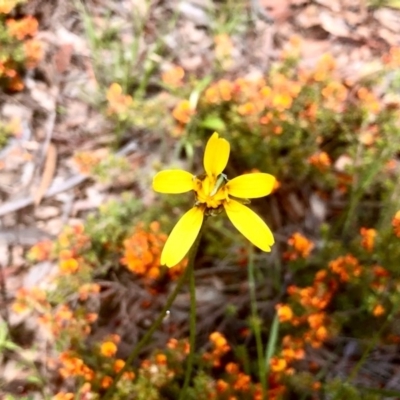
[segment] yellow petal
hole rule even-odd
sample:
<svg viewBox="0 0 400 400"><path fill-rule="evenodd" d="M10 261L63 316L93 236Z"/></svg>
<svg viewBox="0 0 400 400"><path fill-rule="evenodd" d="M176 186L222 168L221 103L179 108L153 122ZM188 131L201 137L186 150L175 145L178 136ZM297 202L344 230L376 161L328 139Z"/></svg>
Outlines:
<svg viewBox="0 0 400 400"><path fill-rule="evenodd" d="M153 189L157 192L174 194L187 192L193 190L193 175L188 172L181 170L165 170L157 173L153 179Z"/></svg>
<svg viewBox="0 0 400 400"><path fill-rule="evenodd" d="M185 256L193 244L200 231L204 217L204 213L202 209L198 207L194 207L184 214L175 226L168 238L161 255L161 264L170 267L172 267L179 263Z"/></svg>
<svg viewBox="0 0 400 400"><path fill-rule="evenodd" d="M274 176L264 173L253 173L239 176L229 181L226 186L230 195L240 198L257 198L265 196L271 193L274 186L276 180Z"/></svg>
<svg viewBox="0 0 400 400"><path fill-rule="evenodd" d="M205 149L204 158L204 168L207 174L207 175L216 177L218 175L222 173L226 166L229 158L230 150L230 145L228 141L224 139L219 137L218 133L214 132L208 141Z"/></svg>
<svg viewBox="0 0 400 400"><path fill-rule="evenodd" d="M231 199L231 200L223 205L229 218L235 227L252 243L263 251L271 251L271 247L274 243L274 239L271 231L262 219L250 209L237 201Z"/></svg>

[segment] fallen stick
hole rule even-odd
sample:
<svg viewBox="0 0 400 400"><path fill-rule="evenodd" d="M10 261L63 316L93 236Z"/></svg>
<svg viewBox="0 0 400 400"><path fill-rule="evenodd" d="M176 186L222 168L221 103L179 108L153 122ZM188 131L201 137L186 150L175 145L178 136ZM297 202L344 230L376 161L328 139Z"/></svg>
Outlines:
<svg viewBox="0 0 400 400"><path fill-rule="evenodd" d="M90 177L89 175L78 174L68 179L61 183L52 184L45 193L43 197L48 198L65 191L69 190L74 187L80 184ZM34 204L34 199L32 196L28 196L20 199L14 199L7 202L0 206L0 217L19 210L28 206ZM136 142L130 142L115 154L119 156L123 156L128 154L136 150L137 146Z"/></svg>

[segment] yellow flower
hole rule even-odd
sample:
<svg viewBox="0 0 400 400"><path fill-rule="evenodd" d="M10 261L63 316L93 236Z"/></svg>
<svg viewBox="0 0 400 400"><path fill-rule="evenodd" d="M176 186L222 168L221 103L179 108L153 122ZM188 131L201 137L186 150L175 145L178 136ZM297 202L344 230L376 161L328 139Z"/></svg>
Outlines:
<svg viewBox="0 0 400 400"><path fill-rule="evenodd" d="M153 180L153 189L158 192L176 194L194 190L196 201L194 207L184 214L172 231L164 247L161 257L161 264L171 267L179 263L184 257L198 236L205 215L214 215L224 209L234 226L252 243L264 251L270 251L274 241L273 235L268 227L259 216L236 199L259 198L270 194L274 187L275 179L272 175L264 173L255 173L242 175L230 180L222 173L226 166L229 158L230 150L230 143L221 137L215 132L207 143L203 161L205 174L200 176L194 176L188 172L181 170L167 170L157 173Z"/></svg>

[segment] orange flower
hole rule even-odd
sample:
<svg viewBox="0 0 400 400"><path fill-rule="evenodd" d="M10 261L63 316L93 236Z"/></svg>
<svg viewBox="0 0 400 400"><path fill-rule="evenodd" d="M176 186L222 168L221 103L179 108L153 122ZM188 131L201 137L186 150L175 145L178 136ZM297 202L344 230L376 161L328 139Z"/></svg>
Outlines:
<svg viewBox="0 0 400 400"><path fill-rule="evenodd" d="M177 349L178 345L179 344L177 339L173 338L169 339L169 340L167 344L167 346L169 349L173 349L173 350Z"/></svg>
<svg viewBox="0 0 400 400"><path fill-rule="evenodd" d="M73 400L75 398L75 394L70 392L58 392L54 397L53 395L52 400Z"/></svg>
<svg viewBox="0 0 400 400"><path fill-rule="evenodd" d="M321 171L325 171L331 164L331 161L329 155L325 152L318 152L309 157L308 160L309 163L317 168Z"/></svg>
<svg viewBox="0 0 400 400"><path fill-rule="evenodd" d="M121 370L125 365L125 361L121 359L116 359L118 360L115 360L113 368L116 373L120 372Z"/></svg>
<svg viewBox="0 0 400 400"><path fill-rule="evenodd" d="M287 291L289 295L299 302L302 306L307 308L312 311L317 310L321 310L327 307L330 302L332 298L332 294L335 288L329 287L323 282L316 280L315 279L313 285L303 288L299 288L293 285L288 287ZM296 320L293 320L292 324L295 324Z"/></svg>
<svg viewBox="0 0 400 400"><path fill-rule="evenodd" d="M226 347L228 343L224 336L221 333L217 332L213 332L209 337L210 341L213 343L216 348L224 348Z"/></svg>
<svg viewBox="0 0 400 400"><path fill-rule="evenodd" d="M19 40L22 40L28 36L33 36L37 33L38 27L38 22L35 18L31 16L27 16L19 20L9 19L6 22L7 27L8 29L8 33Z"/></svg>
<svg viewBox="0 0 400 400"><path fill-rule="evenodd" d="M112 334L108 336L109 340L110 341L111 341L117 344L120 343L121 339L120 335L116 334Z"/></svg>
<svg viewBox="0 0 400 400"><path fill-rule="evenodd" d="M85 319L88 323L92 323L96 321L98 318L98 314L94 313L88 313L85 318Z"/></svg>
<svg viewBox="0 0 400 400"><path fill-rule="evenodd" d="M373 250L375 242L375 239L377 235L377 231L374 229L368 229L363 227L360 229L360 233L362 237L362 245L369 253Z"/></svg>
<svg viewBox="0 0 400 400"><path fill-rule="evenodd" d="M111 357L115 355L117 351L117 347L115 343L110 341L106 341L101 344L100 349L101 354L106 357Z"/></svg>
<svg viewBox="0 0 400 400"><path fill-rule="evenodd" d="M206 102L213 104L221 102L220 101L220 97L216 85L214 85L206 89L204 96L205 96Z"/></svg>
<svg viewBox="0 0 400 400"><path fill-rule="evenodd" d="M276 357L271 357L270 362L270 367L273 372L280 372L284 371L287 367L287 363L285 359Z"/></svg>
<svg viewBox="0 0 400 400"><path fill-rule="evenodd" d="M273 74L272 81L272 87L275 94L285 94L281 99L285 108L289 108L292 103L292 100L300 93L301 89L301 85L296 81L288 79L285 75L281 73ZM290 102L289 100L290 97Z"/></svg>
<svg viewBox="0 0 400 400"><path fill-rule="evenodd" d="M155 357L155 363L158 365L167 365L167 358L165 354L157 354Z"/></svg>
<svg viewBox="0 0 400 400"><path fill-rule="evenodd" d="M23 90L24 88L24 84L21 78L18 74L16 74L9 80L8 85L8 89L15 92L19 92Z"/></svg>
<svg viewBox="0 0 400 400"><path fill-rule="evenodd" d="M307 321L311 329L317 329L320 327L325 323L326 315L324 312L320 312L311 314L307 317Z"/></svg>
<svg viewBox="0 0 400 400"><path fill-rule="evenodd" d="M267 125L272 122L273 118L273 114L270 112L267 113L261 117L260 118L260 124L265 125Z"/></svg>
<svg viewBox="0 0 400 400"><path fill-rule="evenodd" d="M101 381L101 387L105 389L106 389L111 386L111 385L113 381L113 379L109 376L104 376Z"/></svg>
<svg viewBox="0 0 400 400"><path fill-rule="evenodd" d="M227 353L230 349L230 347L226 339L221 333L217 332L212 332L214 333L210 334L209 339L212 343L214 348L213 349L211 353L206 353L205 356L206 359L212 362L213 366L216 367L220 366L220 361L221 357Z"/></svg>
<svg viewBox="0 0 400 400"><path fill-rule="evenodd" d="M160 262L161 252L167 238L167 236L159 231L159 222L152 222L147 230L144 229L142 224L137 225L132 235L124 241L124 251L123 256L120 260L122 264L126 266L129 270L140 276L142 276L149 280L155 280L160 276L161 270ZM169 276L173 279L181 274L188 261L184 260L176 266L168 270Z"/></svg>
<svg viewBox="0 0 400 400"><path fill-rule="evenodd" d="M36 67L39 62L43 57L43 48L41 44L38 40L32 39L31 40L27 40L23 43L25 56L26 57L25 61L25 65L26 67L31 69L35 67Z"/></svg>
<svg viewBox="0 0 400 400"><path fill-rule="evenodd" d="M78 291L80 300L83 301L87 300L90 294L95 294L100 292L100 285L93 283L88 283L81 286Z"/></svg>
<svg viewBox="0 0 400 400"><path fill-rule="evenodd" d="M353 256L349 254L350 255L343 256L331 261L329 264L329 267L333 273L339 275L339 279L343 282L346 282L361 275L362 269L357 259Z"/></svg>
<svg viewBox="0 0 400 400"><path fill-rule="evenodd" d="M293 312L289 305L281 304L277 304L275 308L276 308L278 317L280 322L287 322L293 319Z"/></svg>
<svg viewBox="0 0 400 400"><path fill-rule="evenodd" d="M240 372L236 378L236 380L233 385L234 390L241 391L248 391L250 386L251 381L250 376Z"/></svg>
<svg viewBox="0 0 400 400"><path fill-rule="evenodd" d="M285 253L285 257L289 259L294 260L300 257L305 259L309 256L314 246L313 242L312 242L302 235L296 231L288 240L288 244L293 247L293 251Z"/></svg>
<svg viewBox="0 0 400 400"><path fill-rule="evenodd" d="M128 371L123 374L123 379L124 379L132 381L135 379L135 373L131 371Z"/></svg>
<svg viewBox="0 0 400 400"><path fill-rule="evenodd" d="M195 111L188 100L182 100L181 102L177 104L177 105L172 112L173 117L178 121L183 124L187 124L195 113Z"/></svg>
<svg viewBox="0 0 400 400"><path fill-rule="evenodd" d="M239 367L236 363L230 362L228 363L227 363L225 367L225 371L229 374L237 374L239 371Z"/></svg>
<svg viewBox="0 0 400 400"><path fill-rule="evenodd" d="M184 69L180 66L175 65L170 68L164 72L162 74L161 78L164 83L172 87L178 87L182 86L183 82L182 81L185 75L185 73Z"/></svg>
<svg viewBox="0 0 400 400"><path fill-rule="evenodd" d="M320 82L326 80L330 74L330 73L336 69L336 62L332 55L326 53L318 60L316 68L314 72L314 80L318 82Z"/></svg>
<svg viewBox="0 0 400 400"><path fill-rule="evenodd" d="M322 96L328 101L328 105L335 106L333 105L337 102L342 102L346 100L348 92L347 88L341 83L337 81L332 81L327 84L321 91ZM334 108L336 107L331 107Z"/></svg>
<svg viewBox="0 0 400 400"><path fill-rule="evenodd" d="M381 107L381 103L375 94L371 92L368 88L362 87L358 89L357 94L358 98L362 101L366 109L372 113L377 113L380 111Z"/></svg>
<svg viewBox="0 0 400 400"><path fill-rule="evenodd" d="M19 314L28 311L29 309L30 302L29 301L30 294L28 290L24 288L20 288L19 290L18 288L15 298L15 300L11 307L14 312Z"/></svg>
<svg viewBox="0 0 400 400"><path fill-rule="evenodd" d="M71 321L73 319L74 315L70 308L66 305L61 305L59 309L56 312L54 318L55 322L61 325L65 322L67 321Z"/></svg>
<svg viewBox="0 0 400 400"><path fill-rule="evenodd" d="M41 261L48 260L50 256L51 252L53 248L53 243L49 240L44 240L39 242L35 245L29 250L28 257L36 261Z"/></svg>
<svg viewBox="0 0 400 400"><path fill-rule="evenodd" d="M215 56L219 63L222 68L226 70L230 69L233 64L232 54L234 47L231 38L225 33L214 36L215 50Z"/></svg>
<svg viewBox="0 0 400 400"><path fill-rule="evenodd" d="M395 235L400 238L400 210L398 211L397 211L393 219L392 220L392 224Z"/></svg>
<svg viewBox="0 0 400 400"><path fill-rule="evenodd" d="M71 258L67 259L61 259L59 263L59 268L62 273L68 274L72 274L78 271L79 267L79 265L78 261L74 258Z"/></svg>
<svg viewBox="0 0 400 400"><path fill-rule="evenodd" d="M207 102L213 104L217 104L223 101L227 102L232 100L232 98L234 91L234 84L226 79L222 79L217 82L208 88L206 90L204 95Z"/></svg>
<svg viewBox="0 0 400 400"><path fill-rule="evenodd" d="M127 112L133 101L132 97L128 95L124 95L122 92L122 87L116 83L112 83L109 88L106 95L108 102L108 107L107 111L109 115L116 114L124 115Z"/></svg>
<svg viewBox="0 0 400 400"><path fill-rule="evenodd" d="M92 380L94 376L94 372L86 365L84 363L80 358L72 356L69 352L61 353L59 358L62 366L59 370L61 376L66 379L70 377L78 376L82 376L88 381Z"/></svg>
<svg viewBox="0 0 400 400"><path fill-rule="evenodd" d="M305 332L304 336L304 340L309 343L310 343L312 347L317 348L321 347L322 343L327 340L329 336L327 328L325 326L321 326L316 329Z"/></svg>
<svg viewBox="0 0 400 400"><path fill-rule="evenodd" d="M222 393L226 391L228 389L229 385L227 382L221 379L218 379L216 383L216 389L218 393Z"/></svg>
<svg viewBox="0 0 400 400"><path fill-rule="evenodd" d="M272 193L274 193L281 187L281 183L277 180L279 179L276 179L274 185L273 190L272 188Z"/></svg>
<svg viewBox="0 0 400 400"><path fill-rule="evenodd" d="M385 308L380 304L378 304L374 307L373 311L373 315L376 317L378 317L382 315L386 312Z"/></svg>
<svg viewBox="0 0 400 400"><path fill-rule="evenodd" d="M102 160L102 159L108 155L108 151L104 152L102 148L101 151L95 151L97 152L90 151L86 151L74 153L73 160L76 163L79 170L82 174L90 174L94 167L96 167Z"/></svg>
<svg viewBox="0 0 400 400"><path fill-rule="evenodd" d="M244 116L248 116L253 115L258 112L253 102L248 102L244 104L238 106L237 112L241 115Z"/></svg>
<svg viewBox="0 0 400 400"><path fill-rule="evenodd" d="M304 110L300 113L301 117L302 117L311 121L311 122L315 122L317 118L318 108L318 104L316 103L311 103L306 106Z"/></svg>
<svg viewBox="0 0 400 400"><path fill-rule="evenodd" d="M400 66L400 47L391 47L388 54L385 54L382 58L383 62L388 66L392 68L396 68Z"/></svg>
<svg viewBox="0 0 400 400"><path fill-rule="evenodd" d="M232 100L232 96L234 91L234 87L232 83L232 82L229 81L224 79L222 79L217 82L217 86L219 93L220 96L222 100L227 102L231 100Z"/></svg>
<svg viewBox="0 0 400 400"><path fill-rule="evenodd" d="M389 277L390 275L388 271L386 269L379 265L375 265L373 268L373 272L376 277Z"/></svg>
<svg viewBox="0 0 400 400"><path fill-rule="evenodd" d="M277 93L273 96L272 101L272 106L276 109L281 112L286 110L290 108L292 106L293 100L292 96L288 93Z"/></svg>
<svg viewBox="0 0 400 400"><path fill-rule="evenodd" d="M215 49L216 57L221 60L222 59L230 58L233 48L233 44L231 38L225 33L221 33L223 34L219 34L214 37Z"/></svg>

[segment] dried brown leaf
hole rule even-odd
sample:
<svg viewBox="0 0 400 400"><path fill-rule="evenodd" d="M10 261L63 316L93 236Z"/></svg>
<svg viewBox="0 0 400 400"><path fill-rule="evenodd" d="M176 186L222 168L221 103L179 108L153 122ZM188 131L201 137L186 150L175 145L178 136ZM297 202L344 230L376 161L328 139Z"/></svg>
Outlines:
<svg viewBox="0 0 400 400"><path fill-rule="evenodd" d="M60 46L53 59L57 72L61 74L62 73L66 71L67 71L70 66L72 56L73 52L73 46L70 44L64 44Z"/></svg>
<svg viewBox="0 0 400 400"><path fill-rule="evenodd" d="M50 143L47 151L47 155L45 164L39 187L37 191L34 195L34 201L35 207L39 205L44 195L52 182L56 167L57 159L57 151L55 145Z"/></svg>

